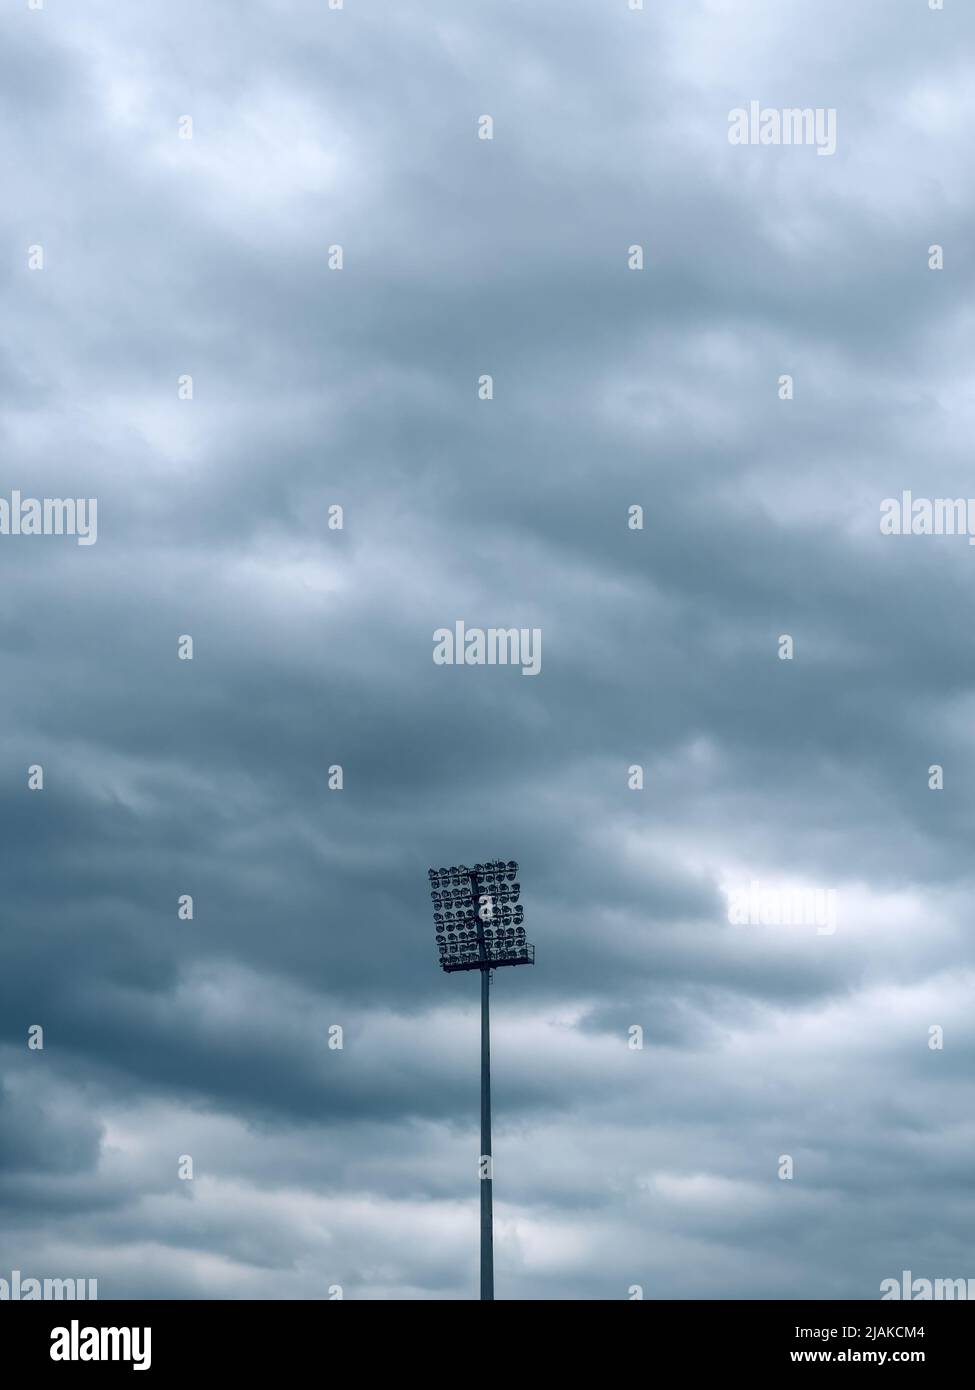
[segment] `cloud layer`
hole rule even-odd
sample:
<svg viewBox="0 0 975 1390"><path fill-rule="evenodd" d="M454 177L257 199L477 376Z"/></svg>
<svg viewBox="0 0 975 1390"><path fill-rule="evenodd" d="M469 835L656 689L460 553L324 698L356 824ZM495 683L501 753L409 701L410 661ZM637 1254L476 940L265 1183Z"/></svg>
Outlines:
<svg viewBox="0 0 975 1390"><path fill-rule="evenodd" d="M968 496L973 422L970 132L975 14L913 0L684 0L679 4L417 0L260 0L235 14L181 0L7 7L0 55L4 159L0 421L5 495L97 497L99 541L0 536L5 917L0 946L0 1274L97 1277L101 1297L236 1297L471 1298L476 1284L477 981L438 972L425 880L428 864L518 857L535 969L497 972L494 1001L497 1294L517 1298L734 1297L876 1297L886 1276L970 1277L974 951L971 929L975 658L969 638L973 553L962 537L882 537L878 506L889 495ZM542 629L542 671L433 665L431 634L456 622ZM750 102L837 109L838 151L729 145L728 112ZM839 929L729 924L727 892L749 882L836 890ZM945 271L928 270L930 245L945 246Z"/></svg>

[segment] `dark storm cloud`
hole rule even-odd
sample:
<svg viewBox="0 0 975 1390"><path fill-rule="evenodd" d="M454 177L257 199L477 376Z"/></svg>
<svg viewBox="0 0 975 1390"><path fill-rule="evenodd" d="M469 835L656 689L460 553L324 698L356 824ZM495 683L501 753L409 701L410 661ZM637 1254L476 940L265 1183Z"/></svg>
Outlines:
<svg viewBox="0 0 975 1390"><path fill-rule="evenodd" d="M463 1297L473 1274L474 985L436 972L425 882L427 864L517 855L538 966L497 979L498 1272L514 1297L714 1296L875 1296L881 1279L924 1259L932 1276L967 1275L959 1233L972 1223L960 1121L972 1056L970 898L970 550L963 538L881 538L879 500L900 493L968 495L970 317L967 14L913 3L755 5L744 0L649 6L488 5L268 2L234 15L189 5L49 4L7 16L0 64L5 183L0 421L6 491L98 497L98 545L0 536L5 921L0 977L3 1254L11 1268L98 1275L104 1295L253 1296ZM838 107L838 153L729 147L727 113L750 101ZM751 878L835 888L841 908L837 933L729 924L726 893ZM433 666L431 632L456 621L542 628L542 674ZM946 245L946 272L926 270L931 243ZM927 791L929 764L946 765L945 792ZM29 764L44 764L44 793L25 790ZM796 661L776 660L779 634L796 637ZM631 243L646 246L644 273L625 269ZM781 1153L796 1157L796 1181L775 1178ZM795 375L796 401L776 399L780 374ZM483 112L497 121L493 143L474 139ZM644 792L627 789L630 764L646 766ZM194 636L194 662L175 659L181 633ZM491 404L475 399L483 372L496 378ZM176 1179L179 1155L195 1157L193 1183ZM23 1045L35 1023L46 1027L43 1053ZM325 268L331 243L346 252L341 275ZM643 533L625 528L632 503L646 510ZM25 268L33 244L45 245L44 272ZM926 1047L931 1024L946 1028L944 1052ZM194 921L176 920L182 893L194 895ZM344 791L327 791L330 764L345 769Z"/></svg>

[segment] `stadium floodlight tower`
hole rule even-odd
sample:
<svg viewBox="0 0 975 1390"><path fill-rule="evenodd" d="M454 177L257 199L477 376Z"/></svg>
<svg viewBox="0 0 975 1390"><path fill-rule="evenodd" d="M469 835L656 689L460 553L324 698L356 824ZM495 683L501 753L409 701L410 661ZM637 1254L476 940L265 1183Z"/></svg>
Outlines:
<svg viewBox="0 0 975 1390"><path fill-rule="evenodd" d="M481 977L481 1124L480 1191L481 1240L480 1256L480 1300L494 1300L493 1253L493 1186L491 1124L489 982L494 968L534 963L534 947L526 941L516 862L497 860L469 868L464 865L428 870L440 964L445 972L480 970Z"/></svg>

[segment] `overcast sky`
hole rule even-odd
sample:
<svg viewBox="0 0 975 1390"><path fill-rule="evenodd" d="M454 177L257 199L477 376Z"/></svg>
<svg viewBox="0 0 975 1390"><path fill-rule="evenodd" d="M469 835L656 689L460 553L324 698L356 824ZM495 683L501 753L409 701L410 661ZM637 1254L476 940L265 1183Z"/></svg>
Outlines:
<svg viewBox="0 0 975 1390"><path fill-rule="evenodd" d="M451 1299L477 1295L478 977L438 970L426 878L428 865L516 857L536 967L497 972L493 988L497 1296L526 1299L734 1298L878 1298L884 1277L973 1277L973 1113L975 553L961 536L881 536L880 502L895 495L972 496L975 10L961 0L679 0L411 0L252 0L239 6L189 0L6 0L0 25L0 496L97 498L97 540L0 534L0 789L4 812L0 1001L0 1276L95 1277L104 1297L282 1298ZM541 629L542 670L433 664L433 630L456 623ZM729 112L751 103L836 110L836 149L729 144ZM748 883L835 892L837 927L729 923L728 891Z"/></svg>

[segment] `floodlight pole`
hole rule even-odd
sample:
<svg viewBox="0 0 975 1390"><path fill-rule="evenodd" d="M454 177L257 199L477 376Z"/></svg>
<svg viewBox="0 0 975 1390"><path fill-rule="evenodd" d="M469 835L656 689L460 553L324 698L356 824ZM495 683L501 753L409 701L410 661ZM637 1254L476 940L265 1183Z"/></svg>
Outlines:
<svg viewBox="0 0 975 1390"><path fill-rule="evenodd" d="M470 872L471 892L475 915L478 951L482 963L480 967L481 991L481 1149L479 1166L480 1186L480 1301L494 1301L493 1226L493 1166L491 1128L490 1049L490 1014L489 1003L490 969L484 936L484 927L480 912L480 885L476 871Z"/></svg>
<svg viewBox="0 0 975 1390"><path fill-rule="evenodd" d="M494 1299L493 1238L493 1194L491 1120L489 994L490 970L483 965L480 971L481 985L481 1162L487 1164L487 1176L481 1176L480 1208L481 1218L480 1281L480 1297L482 1301Z"/></svg>
<svg viewBox="0 0 975 1390"><path fill-rule="evenodd" d="M430 868L428 873L441 969L447 972L479 970L481 977L481 1129L478 1171L480 1187L480 1301L494 1301L493 1216L493 1166L491 1120L490 1039L490 991L493 972L498 967L534 964L534 946L525 939L516 861L495 861L477 865L473 870L462 864L451 868Z"/></svg>

